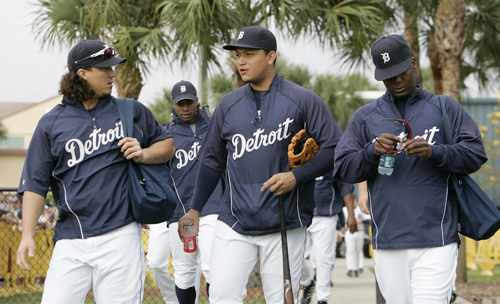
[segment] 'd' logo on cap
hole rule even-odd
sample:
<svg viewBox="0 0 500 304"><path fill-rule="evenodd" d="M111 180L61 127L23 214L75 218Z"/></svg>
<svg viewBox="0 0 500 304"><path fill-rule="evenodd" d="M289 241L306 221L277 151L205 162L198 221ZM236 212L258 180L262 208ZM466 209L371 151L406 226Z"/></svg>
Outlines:
<svg viewBox="0 0 500 304"><path fill-rule="evenodd" d="M239 34L238 38L237 39L237 40L242 39L244 35L244 31L241 31Z"/></svg>
<svg viewBox="0 0 500 304"><path fill-rule="evenodd" d="M182 85L181 87L180 85L180 92L182 93L186 92L186 86Z"/></svg>
<svg viewBox="0 0 500 304"><path fill-rule="evenodd" d="M384 59L384 65L385 63L390 61L389 53L385 52L387 53L381 53L382 57L383 61Z"/></svg>

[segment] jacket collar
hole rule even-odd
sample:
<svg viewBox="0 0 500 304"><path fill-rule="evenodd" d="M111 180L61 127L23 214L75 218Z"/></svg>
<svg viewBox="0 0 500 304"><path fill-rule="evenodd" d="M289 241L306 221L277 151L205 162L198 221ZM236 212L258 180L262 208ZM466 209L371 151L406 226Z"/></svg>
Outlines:
<svg viewBox="0 0 500 304"><path fill-rule="evenodd" d="M270 85L268 90L262 92L265 92L263 96L267 95L267 94L273 90L278 86L280 82L283 78L279 76L277 72L275 72L275 75ZM250 95L252 100L254 100L253 94L253 90L250 84L246 84L246 93Z"/></svg>
<svg viewBox="0 0 500 304"><path fill-rule="evenodd" d="M64 105L68 105L73 106L79 108L85 109L86 110L83 106L81 102L68 98L70 97L64 96L63 95L62 104ZM102 98L98 101L97 106L96 108L100 108L105 106L111 101L112 97L113 96L107 96Z"/></svg>

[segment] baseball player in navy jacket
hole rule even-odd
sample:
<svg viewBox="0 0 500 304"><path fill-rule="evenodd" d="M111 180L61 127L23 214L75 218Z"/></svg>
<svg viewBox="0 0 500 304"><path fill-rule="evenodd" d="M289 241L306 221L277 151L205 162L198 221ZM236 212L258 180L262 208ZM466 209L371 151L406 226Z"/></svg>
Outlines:
<svg viewBox="0 0 500 304"><path fill-rule="evenodd" d="M478 170L487 158L478 126L458 102L447 96L446 109L449 116L455 145L445 145L439 96L428 92L416 84L414 74L416 63L405 40L399 34L379 38L373 45L371 50L376 69L374 78L383 82L387 89L386 93L375 101L356 111L336 149L335 160L335 177L351 183L367 180L372 228L376 276L382 293L388 304L413 303L448 303L452 290L453 279L457 261L459 239L457 229L458 218L456 197L450 187L450 173L469 174ZM376 172L381 154L395 154L384 149L393 149L404 143L405 150L397 153L392 176L381 175ZM412 129L413 137L410 141L408 125L392 120L379 121L385 118L404 119Z"/></svg>
<svg viewBox="0 0 500 304"><path fill-rule="evenodd" d="M208 131L198 155L201 165L199 171L192 203L189 213L179 220L179 231L182 237L183 221L190 219L197 225L199 213L215 187L220 176L224 173L226 182L224 197L214 238L210 263L211 278L210 303L241 303L245 297L244 289L254 265L259 259L266 303L283 303L283 276L278 195L283 194L285 206L291 276L295 300L299 291L299 282L303 258L306 227L311 224L314 206L314 178L333 170L333 152L342 132L325 105L318 95L280 77L275 72L274 64L276 57L276 39L270 31L262 27L254 26L242 29L235 44L223 46L227 50L234 50L237 58L237 67L246 85L224 96L216 108ZM300 167L290 170L287 155L287 148L294 134L304 128L318 143L320 151L312 160Z"/></svg>
<svg viewBox="0 0 500 304"><path fill-rule="evenodd" d="M112 67L128 59L114 57L114 50L100 41L87 40L79 43L71 49L68 58L68 72L62 78L59 92L64 95L62 102L42 117L34 133L27 153L19 190L23 194L23 232L17 255L17 264L25 270L30 270L25 257L33 257L35 246L33 238L37 221L44 206L44 199L50 186L59 211L54 237L55 244L45 283L42 303L83 303L88 292L92 287L96 303L142 303L145 272L140 225L135 222L129 207L128 182L128 160L148 164L157 164L165 162L174 155L173 141L165 129L157 123L150 111L138 101L134 101L134 138L124 137L122 125L115 100L111 95L115 73Z"/></svg>
<svg viewBox="0 0 500 304"><path fill-rule="evenodd" d="M210 276L209 265L212 241L222 200L222 182L218 183L216 188L203 208L200 215L199 236L197 240L199 249L191 253L184 252L184 247L177 231L178 225L178 220L188 212L192 199L196 178L200 164L196 157L201 146L202 141L207 134L211 118L204 111L199 109L196 89L190 81L180 81L172 87L172 100L174 107L173 121L166 126L169 131L173 136L176 150L175 155L170 161L171 173L178 199L177 208L169 224L177 297L180 304L195 304L199 292L200 274L200 258L201 260L201 268L207 283L206 288L209 293L211 280Z"/></svg>
<svg viewBox="0 0 500 304"><path fill-rule="evenodd" d="M303 263L301 278L301 285L304 286L301 304L309 304L315 290L317 299L319 304L326 304L329 300L331 289L331 273L334 265L337 241L337 230L338 214L342 212L342 207L346 206L348 211L347 218L347 225L354 233L357 229L357 223L354 216L354 201L353 197L354 185L345 183L333 179L333 170L324 175L316 178L315 183L314 195L315 203L315 211L312 223L308 229L311 239L311 246L310 259L312 266L316 271L316 282L311 279L310 271L305 261Z"/></svg>

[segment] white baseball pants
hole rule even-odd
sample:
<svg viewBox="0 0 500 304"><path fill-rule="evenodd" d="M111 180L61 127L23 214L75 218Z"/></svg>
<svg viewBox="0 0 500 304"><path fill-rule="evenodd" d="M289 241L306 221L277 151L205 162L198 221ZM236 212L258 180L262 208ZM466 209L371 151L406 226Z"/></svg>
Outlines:
<svg viewBox="0 0 500 304"><path fill-rule="evenodd" d="M346 231L344 237L346 248L346 264L347 270L351 270L354 271L364 267L360 266L360 257L362 261L363 255L363 251L364 239L365 231L357 231L352 235L350 231Z"/></svg>
<svg viewBox="0 0 500 304"><path fill-rule="evenodd" d="M190 253L184 252L184 245L178 234L178 222L169 224L171 251L173 260L172 265L174 269L175 283L176 286L182 289L187 289L195 285L196 293L196 304L198 301L199 293L200 289L201 271L200 265L201 261L199 255L200 249L199 248L194 252ZM197 239L197 246L198 244L198 238Z"/></svg>
<svg viewBox="0 0 500 304"><path fill-rule="evenodd" d="M316 270L316 295L318 301L328 301L331 289L330 282L331 284L331 274L333 266L332 249L334 239L336 239L336 228L338 217L337 215L331 217L319 216L314 216L312 222L308 230L311 236L312 245L311 250L311 256L313 256L313 266Z"/></svg>
<svg viewBox="0 0 500 304"><path fill-rule="evenodd" d="M197 239L197 244L198 250L193 253L186 253L183 249L184 244L182 243L178 234L178 223L176 222L170 224L170 237L172 249L173 261L173 265L175 272L175 283L179 288L186 289L196 285L197 294L199 292L200 278L201 278L200 269L202 270L207 283L211 283L209 264L213 240L213 236L217 225L217 221L218 213L205 216L199 218L199 231ZM196 277L194 274L194 271L196 271ZM196 265L196 270L194 268Z"/></svg>
<svg viewBox="0 0 500 304"><path fill-rule="evenodd" d="M260 269L266 304L282 304L284 288L281 236L280 232L267 235L257 236L242 235L234 231L225 223L218 221L213 244L210 265L211 272L210 303L225 304L243 303L243 300L246 296L246 286L249 277L256 263L260 260ZM287 231L287 238L292 286L294 294L294 302L298 303L299 283L304 253L306 227Z"/></svg>
<svg viewBox="0 0 500 304"><path fill-rule="evenodd" d="M157 285L161 292L163 298L167 304L178 304L175 289L175 282L168 268L169 260L169 256L171 251L169 230L165 222L161 223L148 225L150 226L148 246L148 252L146 256L146 260Z"/></svg>
<svg viewBox="0 0 500 304"><path fill-rule="evenodd" d="M457 243L453 243L442 247L412 249L390 250L374 250L375 268L376 275L380 290L385 299L387 304L448 304L452 291L457 263L458 251Z"/></svg>
<svg viewBox="0 0 500 304"><path fill-rule="evenodd" d="M218 214L212 214L201 217L199 223L199 231L198 244L200 252L201 260L201 269L203 272L206 282L211 283L210 274L210 270L209 265L212 247L215 230L217 226L217 222Z"/></svg>
<svg viewBox="0 0 500 304"><path fill-rule="evenodd" d="M56 243L49 266L41 303L52 304L83 303L89 291L92 287L96 303L116 304L129 303L142 303L144 288L145 273L144 262L144 252L141 241L141 226L134 222L102 235L85 239L60 240Z"/></svg>

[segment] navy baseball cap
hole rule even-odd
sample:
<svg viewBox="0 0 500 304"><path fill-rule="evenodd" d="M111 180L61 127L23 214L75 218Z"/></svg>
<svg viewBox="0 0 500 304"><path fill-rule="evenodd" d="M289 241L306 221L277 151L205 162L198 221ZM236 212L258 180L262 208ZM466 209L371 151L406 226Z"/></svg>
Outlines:
<svg viewBox="0 0 500 304"><path fill-rule="evenodd" d="M187 99L192 100L197 100L197 91L193 84L191 82L182 80L181 81L175 84L172 89L171 93L171 97L173 101L174 104L178 103L179 101Z"/></svg>
<svg viewBox="0 0 500 304"><path fill-rule="evenodd" d="M251 26L244 29L240 32L236 41L234 44L226 45L222 46L226 50L236 50L237 48L260 49L276 52L277 48L277 44L276 39L273 33L267 29L263 27L257 26Z"/></svg>
<svg viewBox="0 0 500 304"><path fill-rule="evenodd" d="M95 40L83 40L73 47L70 52L68 56L68 65L73 67L77 70L82 68L91 67L97 67L102 68L114 66L127 61L127 58L122 58L114 57L114 49L108 46L101 41Z"/></svg>
<svg viewBox="0 0 500 304"><path fill-rule="evenodd" d="M375 70L375 79L379 81L383 81L401 74L410 68L412 61L411 51L409 46L402 36L398 35L387 35L376 40L371 49L371 52L376 69Z"/></svg>

